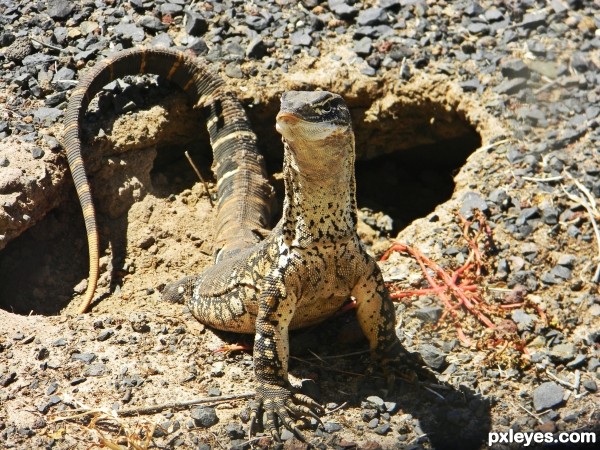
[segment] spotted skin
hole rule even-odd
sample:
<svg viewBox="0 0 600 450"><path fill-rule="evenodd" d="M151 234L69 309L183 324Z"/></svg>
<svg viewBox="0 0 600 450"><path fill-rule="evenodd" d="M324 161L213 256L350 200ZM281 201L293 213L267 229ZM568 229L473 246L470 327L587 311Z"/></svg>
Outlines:
<svg viewBox="0 0 600 450"><path fill-rule="evenodd" d="M357 234L354 163L355 158L354 141L349 112L341 97L327 92L289 92L283 95L281 110L277 117L277 129L282 134L285 148L283 169L285 189L283 212L280 222L262 242L231 258L222 260L197 277L189 277L168 286L162 294L167 300L185 302L197 319L208 326L223 330L255 334L254 362L257 385L256 401L251 404L251 435L262 408L266 413L265 429L278 441L278 422L302 436L292 417L318 417L324 409L312 399L295 391L288 381L289 330L309 326L331 317L350 296L356 298L358 321L369 342L373 359L382 367L391 384L394 379L394 369L403 351L395 332L395 317L393 305L376 262L367 254Z"/></svg>
<svg viewBox="0 0 600 450"><path fill-rule="evenodd" d="M86 312L94 296L99 273L99 263L98 234L93 201L81 151L80 124L91 100L109 82L127 75L148 74L160 75L178 85L188 96L192 105L206 110L207 126L213 151L213 169L219 181L218 190L215 249L221 255L235 254L244 248L252 246L260 240L255 230L266 228L270 220L272 189L267 179L264 161L256 146L256 139L243 108L219 77L213 74L207 62L178 51L157 47L139 47L114 54L97 63L80 81L71 94L65 116L63 142L76 189L84 216L88 239L90 272L85 296L79 312Z"/></svg>

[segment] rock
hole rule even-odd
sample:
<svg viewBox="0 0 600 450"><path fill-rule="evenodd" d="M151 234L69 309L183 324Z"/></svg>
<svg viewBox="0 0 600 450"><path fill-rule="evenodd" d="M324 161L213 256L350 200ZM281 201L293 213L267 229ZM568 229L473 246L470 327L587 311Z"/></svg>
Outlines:
<svg viewBox="0 0 600 450"><path fill-rule="evenodd" d="M536 28L541 25L546 25L547 13L543 10L534 12L530 13L526 13L523 17L523 19L520 25L521 27L527 29L532 29Z"/></svg>
<svg viewBox="0 0 600 450"><path fill-rule="evenodd" d="M363 57L367 56L371 53L372 47L372 39L368 37L365 36L358 41L354 43L353 51L358 55Z"/></svg>
<svg viewBox="0 0 600 450"><path fill-rule="evenodd" d="M486 212L488 210L488 206L484 199L477 193L473 192L468 192L463 195L462 202L460 209L460 214L465 217L471 217L473 214L473 212L476 208L482 212Z"/></svg>
<svg viewBox="0 0 600 450"><path fill-rule="evenodd" d="M307 30L299 30L294 32L290 36L290 44L296 46L310 46L312 43L312 39Z"/></svg>
<svg viewBox="0 0 600 450"><path fill-rule="evenodd" d="M356 21L359 26L371 26L379 24L386 23L388 19L386 13L384 9L379 7L372 7L361 11L359 13Z"/></svg>
<svg viewBox="0 0 600 450"><path fill-rule="evenodd" d="M423 307L415 311L415 316L424 322L429 323L437 323L441 316L443 312L443 308L436 306L429 306L427 307Z"/></svg>
<svg viewBox="0 0 600 450"><path fill-rule="evenodd" d="M446 356L441 350L434 346L430 344L423 344L419 346L418 351L421 356L426 364L430 367L436 370L440 370L445 364L446 360Z"/></svg>
<svg viewBox="0 0 600 450"><path fill-rule="evenodd" d="M84 372L85 377L86 376L100 376L104 375L107 369L106 365L102 363L95 363L88 366Z"/></svg>
<svg viewBox="0 0 600 450"><path fill-rule="evenodd" d="M572 278L572 270L567 267L558 265L553 268L550 273L555 277L557 277L564 280L568 280Z"/></svg>
<svg viewBox="0 0 600 450"><path fill-rule="evenodd" d="M517 78L507 79L503 80L499 85L494 88L494 91L500 94L510 95L518 92L524 88L527 84L527 78L515 77Z"/></svg>
<svg viewBox="0 0 600 450"><path fill-rule="evenodd" d="M155 32L160 31L166 30L168 27L166 24L162 23L160 19L154 16L146 15L139 19L137 23L140 26L144 28Z"/></svg>
<svg viewBox="0 0 600 450"><path fill-rule="evenodd" d="M263 40L259 35L249 42L248 46L246 48L245 53L246 57L258 59L265 57L267 53L267 49Z"/></svg>
<svg viewBox="0 0 600 450"><path fill-rule="evenodd" d="M226 65L225 69L225 73L228 77L232 78L243 79L244 77L243 73L240 66L238 62L233 61Z"/></svg>
<svg viewBox="0 0 600 450"><path fill-rule="evenodd" d="M200 427L207 428L214 425L218 422L218 417L216 411L214 407L193 407L190 413L191 417L194 421L195 425Z"/></svg>
<svg viewBox="0 0 600 450"><path fill-rule="evenodd" d="M208 24L205 18L201 14L187 10L186 9L184 17L184 24L186 32L191 36L199 37L205 34L208 30Z"/></svg>
<svg viewBox="0 0 600 450"><path fill-rule="evenodd" d="M119 23L114 29L115 34L124 38L129 39L135 42L139 42L143 41L145 37L145 33L143 28L139 27L134 24L128 23Z"/></svg>
<svg viewBox="0 0 600 450"><path fill-rule="evenodd" d="M27 36L18 38L4 50L4 56L9 60L16 61L20 61L33 52L33 47L32 47L30 38Z"/></svg>
<svg viewBox="0 0 600 450"><path fill-rule="evenodd" d="M484 23L480 22L471 22L467 27L468 32L475 35L485 35L489 34L490 29L488 25Z"/></svg>
<svg viewBox="0 0 600 450"><path fill-rule="evenodd" d="M595 381L590 379L585 379L582 383L583 387L588 391L594 393L598 391L597 385Z"/></svg>
<svg viewBox="0 0 600 450"><path fill-rule="evenodd" d="M522 331L531 329L535 320L532 316L528 314L522 309L517 309L512 312L511 316L512 320L516 323L519 331Z"/></svg>
<svg viewBox="0 0 600 450"><path fill-rule="evenodd" d="M391 430L391 427L389 423L386 423L379 426L373 430L376 434L380 435L384 435L388 434Z"/></svg>
<svg viewBox="0 0 600 450"><path fill-rule="evenodd" d="M33 111L34 119L43 124L47 126L57 121L61 117L63 116L64 112L57 108L52 108L42 107L36 109Z"/></svg>
<svg viewBox="0 0 600 450"><path fill-rule="evenodd" d="M324 423L324 428L327 433L333 433L341 430L343 428L342 427L339 423L333 422L329 422L329 421Z"/></svg>
<svg viewBox="0 0 600 450"><path fill-rule="evenodd" d="M551 359L562 364L571 360L575 357L577 353L577 349L575 345L571 343L561 343L553 346L549 352Z"/></svg>
<svg viewBox="0 0 600 450"><path fill-rule="evenodd" d="M54 19L65 19L70 16L75 6L74 2L66 0L48 0L47 8L47 12L50 17Z"/></svg>
<svg viewBox="0 0 600 450"><path fill-rule="evenodd" d="M533 391L533 403L536 411L540 411L554 407L562 403L564 394L564 389L554 382L547 382L543 383Z"/></svg>
<svg viewBox="0 0 600 450"><path fill-rule="evenodd" d="M97 357L96 354L92 353L74 353L70 356L72 360L78 360L88 364L92 363Z"/></svg>

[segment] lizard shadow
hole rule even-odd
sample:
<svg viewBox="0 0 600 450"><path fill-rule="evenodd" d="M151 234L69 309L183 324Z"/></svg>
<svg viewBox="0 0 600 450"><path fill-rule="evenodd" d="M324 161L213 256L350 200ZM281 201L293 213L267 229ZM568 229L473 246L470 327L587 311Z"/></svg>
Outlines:
<svg viewBox="0 0 600 450"><path fill-rule="evenodd" d="M388 419L398 434L398 448L415 444L422 444L437 449L453 448L478 449L485 445L491 426L491 402L463 382L459 388L438 379L437 373L427 368L420 354L407 351L405 364L406 368L416 368L419 380L415 383L397 379L393 392L388 391L388 387L382 373L375 368L370 374L371 365L367 341L361 331L353 311L335 317L315 326L290 332L290 353L289 372L292 376L303 380L302 391L323 405L333 404L340 405L345 403L354 409L360 409L361 418L359 423L351 424L357 429L362 429L377 441L377 433L386 434ZM218 336L227 342L242 342L251 344L253 338L249 336L241 338L239 334L215 331ZM379 397L384 403L379 405L365 400L371 396ZM321 428L314 431L315 436L326 436ZM322 421L335 423L336 419L325 416ZM373 419L378 419L374 425Z"/></svg>

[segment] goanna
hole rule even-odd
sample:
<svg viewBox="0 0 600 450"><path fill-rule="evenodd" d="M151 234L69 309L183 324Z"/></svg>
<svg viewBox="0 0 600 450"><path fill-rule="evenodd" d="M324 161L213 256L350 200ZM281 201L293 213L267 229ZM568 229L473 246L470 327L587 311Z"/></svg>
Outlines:
<svg viewBox="0 0 600 450"><path fill-rule="evenodd" d="M127 75L148 74L160 75L178 85L189 97L193 106L205 109L209 134L213 153L213 168L218 180L218 193L215 248L223 256L235 253L241 249L256 244L260 239L260 231L269 226L272 188L267 179L264 161L256 146L256 137L251 128L244 110L233 93L229 92L221 79L211 72L209 65L203 60L191 57L179 51L157 47L147 48L141 47L116 53L97 63L79 82L70 97L64 123L63 142L76 189L83 212L88 239L90 272L84 300L78 312L86 312L94 296L99 274L99 239L93 202L81 151L80 125L89 103L100 90L111 81Z"/></svg>
<svg viewBox="0 0 600 450"><path fill-rule="evenodd" d="M265 428L278 440L278 421L301 436L293 417L316 417L324 411L314 400L295 391L288 381L289 330L318 323L333 315L350 296L357 300L356 314L361 327L369 342L373 360L380 365L391 383L403 351L395 332L395 317L394 308L377 264L366 252L357 234L357 209L355 195L355 159L354 138L349 111L341 96L327 92L299 92L291 91L282 96L276 127L284 141L284 175L285 193L282 218L265 240L232 256L225 258L198 276L189 276L166 287L162 296L168 300L186 303L196 318L206 325L222 330L255 334L254 355L257 394L255 402L251 403L251 433L262 408L266 413Z"/></svg>

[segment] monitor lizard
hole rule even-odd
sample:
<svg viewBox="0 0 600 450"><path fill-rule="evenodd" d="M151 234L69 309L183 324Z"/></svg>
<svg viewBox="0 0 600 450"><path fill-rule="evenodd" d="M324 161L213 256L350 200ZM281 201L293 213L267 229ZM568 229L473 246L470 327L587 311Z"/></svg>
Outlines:
<svg viewBox="0 0 600 450"><path fill-rule="evenodd" d="M366 251L357 234L357 209L355 191L355 158L354 137L349 110L341 96L323 91L291 91L283 94L275 125L284 142L284 159L283 172L285 191L282 217L270 234L261 242L219 262L199 275L186 277L165 287L162 298L171 301L185 303L200 322L217 329L255 335L253 355L256 379L256 398L251 404L250 436L259 418L261 409L266 412L265 428L275 439L279 440L278 421L302 438L293 416L317 418L324 410L317 402L293 388L288 380L289 330L308 326L322 321L333 315L349 297L357 300L356 312L359 323L369 342L373 361L381 366L391 386L405 353L395 332L395 311L377 263Z"/></svg>
<svg viewBox="0 0 600 450"><path fill-rule="evenodd" d="M256 135L252 130L244 110L234 94L229 91L220 77L212 73L208 64L199 58L193 58L180 51L157 47L139 47L114 54L97 63L79 82L71 94L65 116L62 140L85 221L89 253L89 277L84 299L78 313L85 313L93 300L99 273L99 242L94 205L81 151L80 124L92 99L109 82L127 75L152 74L162 76L178 85L188 96L194 106L206 109L207 123L213 154L213 168L218 180L217 189L218 193L215 248L220 257L233 254L260 241L261 231L268 227L271 217L272 188L267 179L264 159L256 147Z"/></svg>

